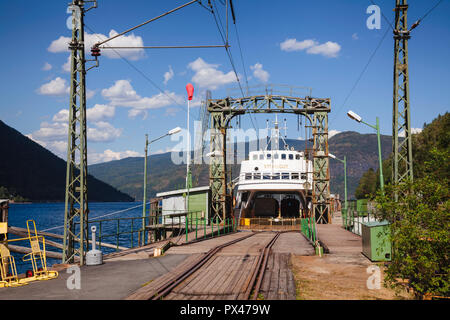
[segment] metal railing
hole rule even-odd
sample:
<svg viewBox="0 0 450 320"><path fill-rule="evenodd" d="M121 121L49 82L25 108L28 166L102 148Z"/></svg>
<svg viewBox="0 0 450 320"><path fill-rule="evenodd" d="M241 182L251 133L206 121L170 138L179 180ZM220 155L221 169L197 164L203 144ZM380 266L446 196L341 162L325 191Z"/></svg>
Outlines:
<svg viewBox="0 0 450 320"><path fill-rule="evenodd" d="M240 224L239 229L250 229L271 230L300 230L301 222L302 218L276 218L257 217L253 218L240 218Z"/></svg>
<svg viewBox="0 0 450 320"><path fill-rule="evenodd" d="M96 240L99 250L111 251L137 247L158 241L178 237L185 235L187 242L205 238L218 236L236 231L238 224L236 219L232 218L228 218L223 221L217 219L207 219L202 211L183 212L182 210L178 210L179 213L165 214L160 210L161 215L145 217L147 224L142 229L142 216L138 217L128 217L101 219L88 221L88 230L93 226L97 226L97 235ZM149 233L160 232L160 237L149 237ZM79 221L75 223L79 228Z"/></svg>
<svg viewBox="0 0 450 320"><path fill-rule="evenodd" d="M362 234L362 223L377 221L373 212L368 204L367 200L363 199L361 200L352 200L348 201L348 208L342 208L342 213L343 227L348 230L358 235Z"/></svg>

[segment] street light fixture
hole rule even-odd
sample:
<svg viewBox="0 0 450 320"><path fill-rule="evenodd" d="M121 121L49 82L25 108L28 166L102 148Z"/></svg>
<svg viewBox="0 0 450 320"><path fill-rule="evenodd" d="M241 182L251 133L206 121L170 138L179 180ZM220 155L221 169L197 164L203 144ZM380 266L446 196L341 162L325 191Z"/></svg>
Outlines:
<svg viewBox="0 0 450 320"><path fill-rule="evenodd" d="M347 198L347 178L346 161L346 157L345 155L343 160L342 160L338 158L334 155L330 153L329 152L328 156L343 163L344 165L344 187L345 205L345 209L349 208L348 207Z"/></svg>
<svg viewBox="0 0 450 320"><path fill-rule="evenodd" d="M367 123L363 121L361 116L350 110L346 113L350 118L360 123L362 123L376 130L377 134L378 148L379 163L380 177L380 188L383 193L384 191L384 182L383 173L382 162L381 147L380 132L379 119L380 118L376 117L376 124L375 126Z"/></svg>
<svg viewBox="0 0 450 320"><path fill-rule="evenodd" d="M146 211L147 189L147 161L148 149L150 144L163 138L167 136L175 134L181 132L181 127L177 127L170 130L165 134L149 142L148 139L148 134L146 134L145 156L144 161L144 188L143 203L142 220L142 224L141 243L144 244L145 240L144 238L145 234L145 223Z"/></svg>

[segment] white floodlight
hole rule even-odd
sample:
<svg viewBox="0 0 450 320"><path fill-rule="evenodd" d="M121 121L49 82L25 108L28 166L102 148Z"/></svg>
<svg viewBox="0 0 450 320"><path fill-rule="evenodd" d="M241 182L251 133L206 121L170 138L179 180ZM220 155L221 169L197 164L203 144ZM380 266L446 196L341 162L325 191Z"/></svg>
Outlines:
<svg viewBox="0 0 450 320"><path fill-rule="evenodd" d="M179 127L177 127L173 129L168 132L169 135L172 135L180 132L181 130L181 128Z"/></svg>
<svg viewBox="0 0 450 320"><path fill-rule="evenodd" d="M334 159L336 159L336 156L330 153L328 154L329 156L330 157Z"/></svg>
<svg viewBox="0 0 450 320"><path fill-rule="evenodd" d="M362 119L359 115L354 112L350 110L347 113L348 116L352 119L356 120L357 122L361 122L362 120Z"/></svg>

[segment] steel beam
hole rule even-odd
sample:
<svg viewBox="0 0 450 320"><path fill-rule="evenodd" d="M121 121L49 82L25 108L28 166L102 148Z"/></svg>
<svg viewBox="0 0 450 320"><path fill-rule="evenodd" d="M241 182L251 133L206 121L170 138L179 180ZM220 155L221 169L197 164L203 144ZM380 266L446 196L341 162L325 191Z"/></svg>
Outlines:
<svg viewBox="0 0 450 320"><path fill-rule="evenodd" d="M64 228L63 251L63 263L74 263L78 256L80 265L85 263L85 257L88 247L88 236L87 225L89 209L88 210L87 183L87 139L86 116L85 58L84 43L84 1L73 0L72 5L72 20L73 24L72 35L72 39L69 45L71 64L71 78L69 112L68 141L67 161Z"/></svg>
<svg viewBox="0 0 450 320"><path fill-rule="evenodd" d="M393 99L393 132L392 137L393 141L392 146L394 156L392 170L392 179L394 184L404 183L409 180L413 180L412 142L412 134L410 124L409 76L408 69L408 40L410 37L410 31L407 26L407 12L408 6L406 0L396 0L395 15L394 44L394 64ZM403 131L405 134L404 139L400 140L398 134Z"/></svg>
<svg viewBox="0 0 450 320"><path fill-rule="evenodd" d="M217 217L224 220L231 211L232 190L228 188L230 178L226 168L226 131L232 118L245 113L287 113L303 115L308 119L313 127L314 141L313 205L313 212L319 223L330 223L329 193L328 134L328 115L331 103L329 98L296 97L273 94L268 94L239 98L211 99L207 100L207 108L211 118L210 165L211 207L212 218Z"/></svg>

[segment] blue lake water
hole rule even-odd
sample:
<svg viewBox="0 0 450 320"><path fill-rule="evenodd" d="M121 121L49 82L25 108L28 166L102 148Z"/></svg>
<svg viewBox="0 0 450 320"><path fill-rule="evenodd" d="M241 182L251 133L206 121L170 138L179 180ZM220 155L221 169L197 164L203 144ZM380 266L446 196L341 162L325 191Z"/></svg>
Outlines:
<svg viewBox="0 0 450 320"><path fill-rule="evenodd" d="M126 247L137 246L138 240L138 232L134 231L142 227L142 219L137 219L133 220L129 219L121 220L117 224L117 218L138 218L142 216L142 202L91 202L89 205L89 221L95 221L95 218L119 211L127 210L110 215L100 219L110 219L112 220L102 222L101 229L102 236L112 235L101 240L103 242ZM26 221L30 219L34 220L38 231L43 231L50 228L55 228L48 231L49 232L62 235L64 231L63 227L64 223L64 203L34 203L30 204L10 204L8 222L9 226L13 226L26 228ZM27 269L32 269L30 262L22 262L23 255L14 253L18 273L24 273ZM56 259L47 259L47 266L57 263L61 263L61 261ZM45 250L50 251L61 252L61 250L47 245ZM104 254L116 250L103 247L101 249ZM63 244L61 240L47 237L46 239ZM121 232L131 232L117 237L116 235L118 229ZM30 247L28 242L24 241L16 244ZM98 237L100 230L100 224L96 222ZM10 234L10 239L18 238ZM91 234L89 230L89 239L91 239ZM126 209L137 207L130 210ZM131 231L133 226L133 233ZM133 240L131 235L133 234Z"/></svg>

